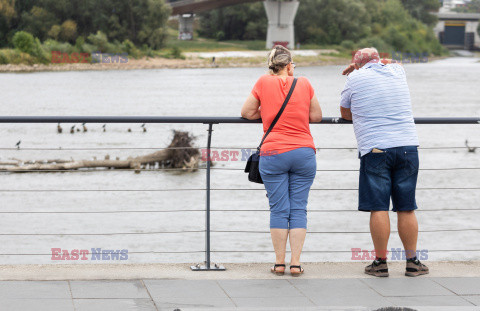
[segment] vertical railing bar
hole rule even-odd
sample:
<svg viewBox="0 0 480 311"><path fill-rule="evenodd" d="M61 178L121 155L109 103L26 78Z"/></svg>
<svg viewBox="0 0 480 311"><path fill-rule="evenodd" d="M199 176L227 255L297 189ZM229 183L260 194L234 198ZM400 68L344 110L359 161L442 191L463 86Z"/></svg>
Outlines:
<svg viewBox="0 0 480 311"><path fill-rule="evenodd" d="M205 226L205 260L204 265L198 264L194 266L191 266L191 270L196 271L226 271L225 267L215 264L211 264L211 222L210 216L211 208L211 144L213 128L213 124L219 124L210 122L204 124L208 124L207 148L206 171L206 193Z"/></svg>
<svg viewBox="0 0 480 311"><path fill-rule="evenodd" d="M206 181L206 255L206 268L209 269L211 264L210 259L210 184L211 162L211 139L213 128L213 124L209 123L208 131L207 150L207 158Z"/></svg>

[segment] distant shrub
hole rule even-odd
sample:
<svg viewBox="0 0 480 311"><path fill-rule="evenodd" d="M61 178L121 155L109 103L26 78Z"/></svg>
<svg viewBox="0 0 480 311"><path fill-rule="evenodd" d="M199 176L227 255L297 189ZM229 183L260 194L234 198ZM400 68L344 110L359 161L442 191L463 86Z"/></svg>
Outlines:
<svg viewBox="0 0 480 311"><path fill-rule="evenodd" d="M85 42L85 40L83 36L80 36L76 39L75 44L75 49L79 52L85 52L84 48Z"/></svg>
<svg viewBox="0 0 480 311"><path fill-rule="evenodd" d="M136 47L132 41L131 43L131 41L127 39L122 42L122 46L123 52L126 52L130 57L137 58L139 57L141 53Z"/></svg>
<svg viewBox="0 0 480 311"><path fill-rule="evenodd" d="M355 43L351 40L344 40L343 42L342 40L341 46L343 49L351 51L355 49Z"/></svg>
<svg viewBox="0 0 480 311"><path fill-rule="evenodd" d="M106 52L110 52L109 49L109 44L107 35L103 33L99 30L96 34L92 34L88 36L88 40L92 43L91 44L95 46L97 50L104 53Z"/></svg>
<svg viewBox="0 0 480 311"><path fill-rule="evenodd" d="M363 39L358 42L356 46L359 48L363 48L374 47L381 53L391 53L392 51L392 47L388 44L381 38L377 37L369 37Z"/></svg>
<svg viewBox="0 0 480 311"><path fill-rule="evenodd" d="M22 52L27 53L32 55L35 51L36 50L34 37L30 33L22 31L16 32L12 39L12 42L15 48Z"/></svg>
<svg viewBox="0 0 480 311"><path fill-rule="evenodd" d="M0 50L0 64L7 64L9 63L9 59L3 50Z"/></svg>
<svg viewBox="0 0 480 311"><path fill-rule="evenodd" d="M2 49L4 50L0 50L0 64L16 64L14 65L23 64L32 65L36 63L38 63L38 59L29 54L27 54L23 52L19 52L18 50L8 49Z"/></svg>
<svg viewBox="0 0 480 311"><path fill-rule="evenodd" d="M181 49L179 47L175 46L171 49L170 55L171 53L172 58L179 59L185 59L185 57L182 53Z"/></svg>
<svg viewBox="0 0 480 311"><path fill-rule="evenodd" d="M20 51L35 57L41 62L48 62L48 57L47 53L43 50L40 42L38 38L34 38L30 33L22 31L15 33L12 39L12 42L15 48Z"/></svg>
<svg viewBox="0 0 480 311"><path fill-rule="evenodd" d="M53 51L59 51L63 53L71 53L75 52L76 48L71 45L70 43L66 42L59 42L55 40L51 39L49 39L45 41L43 45L46 50L50 52Z"/></svg>

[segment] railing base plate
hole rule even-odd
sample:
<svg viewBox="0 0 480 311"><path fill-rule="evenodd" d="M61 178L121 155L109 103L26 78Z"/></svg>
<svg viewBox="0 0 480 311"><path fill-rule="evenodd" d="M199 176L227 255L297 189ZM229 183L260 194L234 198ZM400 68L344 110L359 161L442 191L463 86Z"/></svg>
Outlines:
<svg viewBox="0 0 480 311"><path fill-rule="evenodd" d="M207 265L204 263L200 264L198 264L190 267L192 271L225 271L226 269L225 267L214 263L211 263L210 268L207 268Z"/></svg>

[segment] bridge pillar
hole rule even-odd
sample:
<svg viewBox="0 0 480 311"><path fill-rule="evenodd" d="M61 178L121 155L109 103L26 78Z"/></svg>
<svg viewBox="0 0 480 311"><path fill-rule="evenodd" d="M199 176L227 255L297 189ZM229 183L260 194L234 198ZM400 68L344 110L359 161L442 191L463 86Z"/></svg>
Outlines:
<svg viewBox="0 0 480 311"><path fill-rule="evenodd" d="M179 34L178 39L181 40L192 40L193 38L194 24L194 14L182 14L184 15L179 15Z"/></svg>
<svg viewBox="0 0 480 311"><path fill-rule="evenodd" d="M264 0L264 5L268 19L268 28L266 45L267 49L271 49L274 45L279 44L283 45L291 49L295 46L294 29L294 20L299 4L299 0Z"/></svg>

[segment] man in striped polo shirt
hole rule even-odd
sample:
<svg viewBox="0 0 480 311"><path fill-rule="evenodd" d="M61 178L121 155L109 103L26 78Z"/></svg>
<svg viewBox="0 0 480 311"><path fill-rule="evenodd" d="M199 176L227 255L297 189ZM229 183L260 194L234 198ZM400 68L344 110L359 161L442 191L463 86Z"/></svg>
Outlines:
<svg viewBox="0 0 480 311"><path fill-rule="evenodd" d="M419 144L413 117L409 90L403 66L390 60L380 60L378 51L374 48L366 48L355 53L354 61L342 74L348 75L345 87L342 93L340 106L342 118L353 121L360 159L359 202L358 210L370 212L370 230L376 254L376 258L373 263L365 268L365 273L376 276L388 277L387 248L390 232L389 205L392 198L393 211L398 213L398 232L404 246L407 263L405 275L416 276L429 273L429 269L416 258L417 250L418 224L414 210L417 209L415 194L419 166L418 149Z"/></svg>

